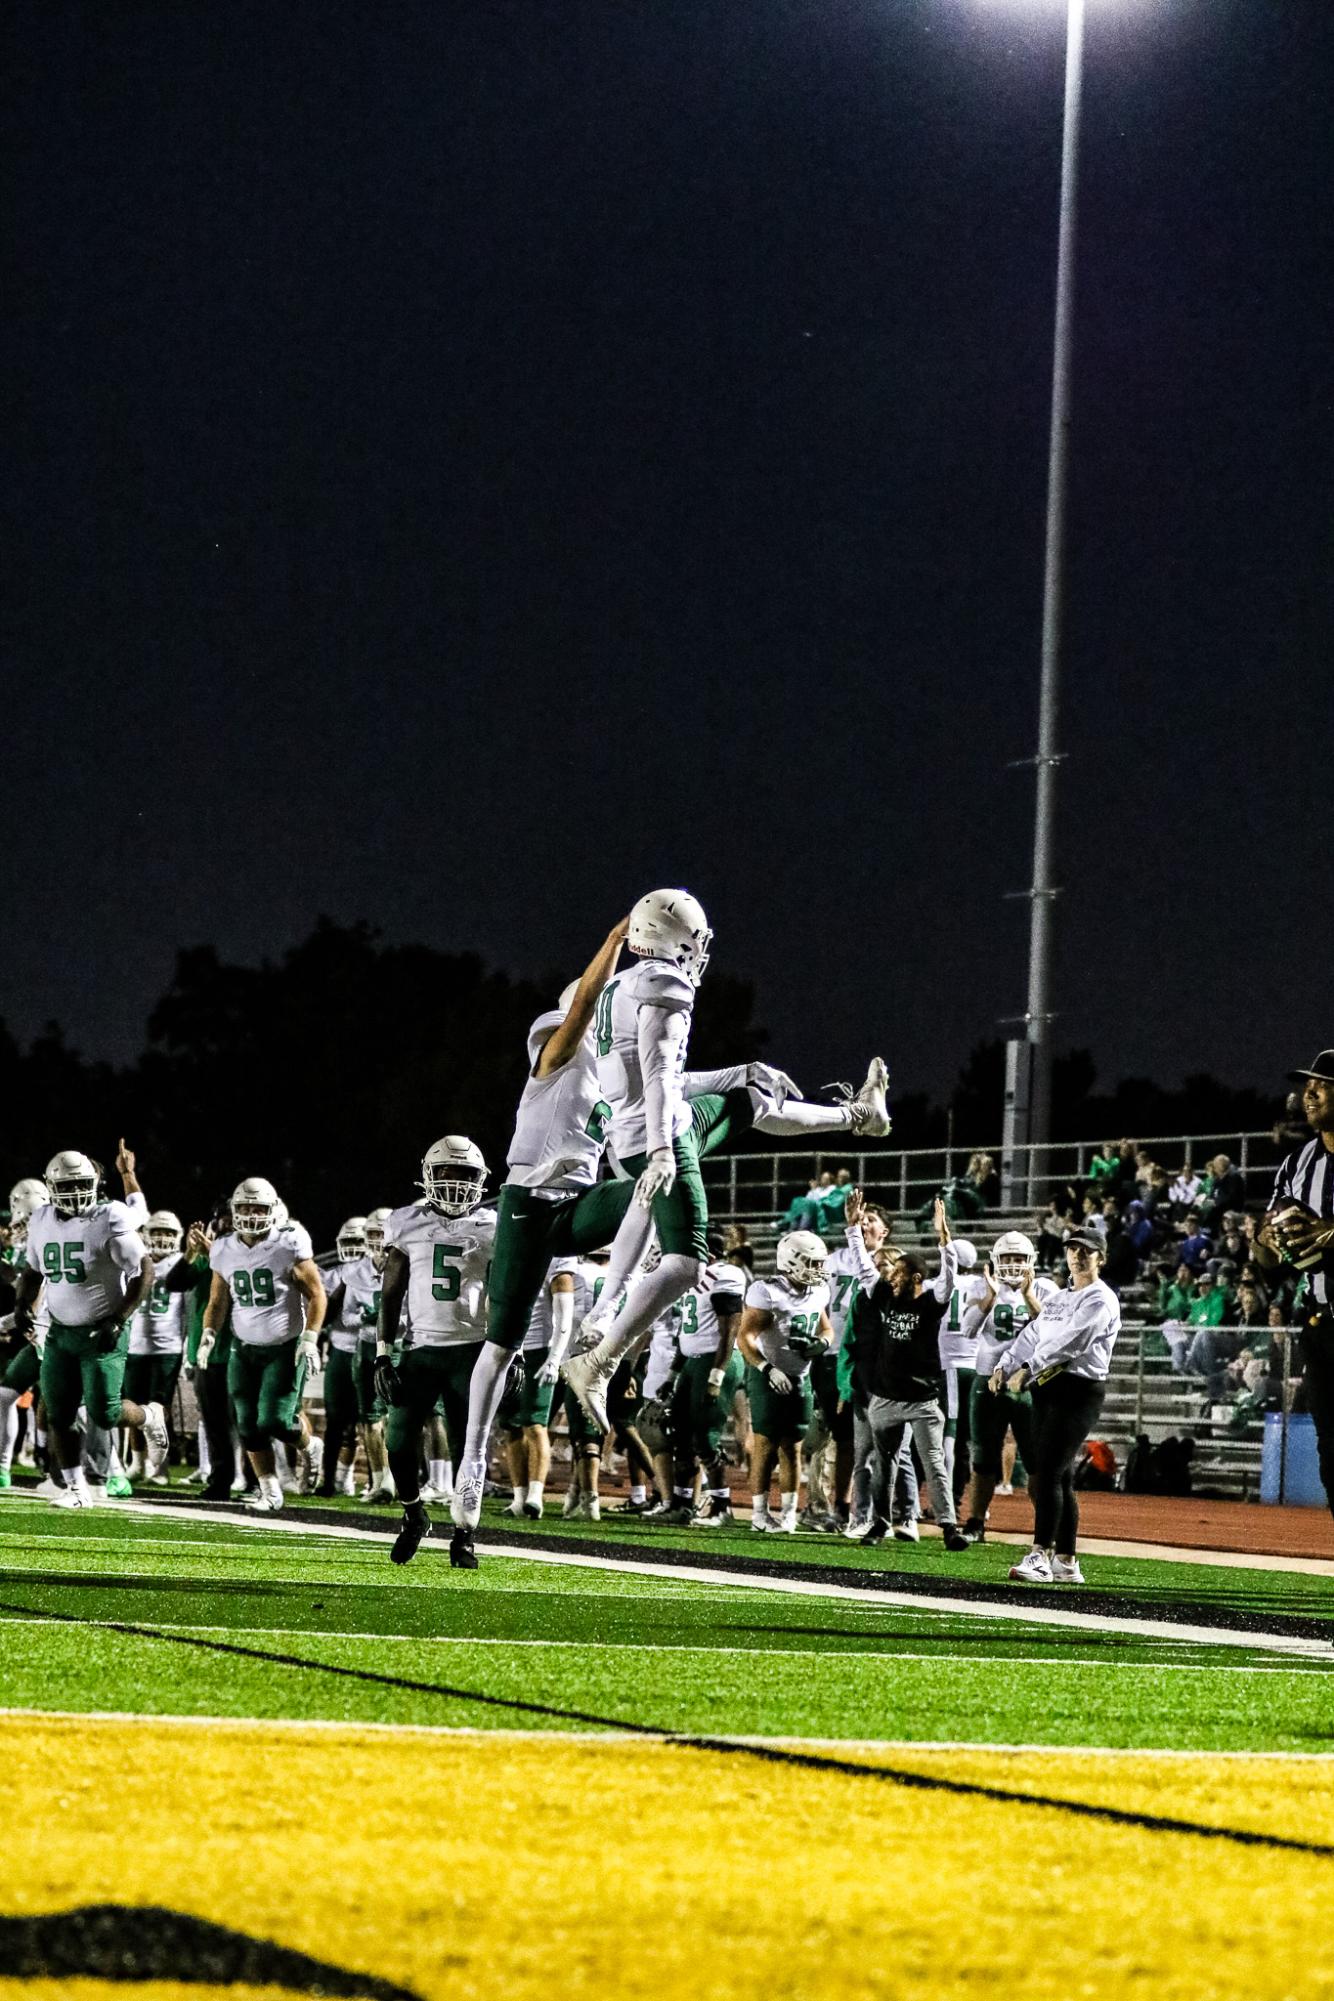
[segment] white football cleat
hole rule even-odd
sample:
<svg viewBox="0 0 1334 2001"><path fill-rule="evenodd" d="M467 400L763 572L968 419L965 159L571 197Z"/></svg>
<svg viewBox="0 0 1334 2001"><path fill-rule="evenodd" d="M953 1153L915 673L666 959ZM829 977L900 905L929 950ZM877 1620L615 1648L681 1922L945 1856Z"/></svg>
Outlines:
<svg viewBox="0 0 1334 2001"><path fill-rule="evenodd" d="M869 1516L862 1520L850 1522L842 1531L843 1536L848 1540L860 1541L869 1535L874 1524L873 1517Z"/></svg>
<svg viewBox="0 0 1334 2001"><path fill-rule="evenodd" d="M160 1454L165 1458L170 1444L163 1406L159 1403L149 1403L144 1408L143 1432L147 1443L153 1454Z"/></svg>
<svg viewBox="0 0 1334 2001"><path fill-rule="evenodd" d="M887 1099L889 1076L887 1067L882 1058L873 1057L869 1064L865 1081L849 1102L851 1129L863 1137L885 1137L892 1131Z"/></svg>
<svg viewBox="0 0 1334 2001"><path fill-rule="evenodd" d="M1075 1584L1081 1584L1085 1582L1077 1557L1065 1558L1055 1554L1051 1560L1050 1568L1052 1580L1056 1582Z"/></svg>
<svg viewBox="0 0 1334 2001"><path fill-rule="evenodd" d="M485 1466L476 1475L458 1470L455 1475L453 1494L451 1500L451 1515L455 1528L473 1530L479 1525L485 1486Z"/></svg>
<svg viewBox="0 0 1334 2001"><path fill-rule="evenodd" d="M521 1497L516 1493L505 1511L510 1516L516 1518L523 1518L526 1510L526 1499Z"/></svg>
<svg viewBox="0 0 1334 2001"><path fill-rule="evenodd" d="M920 1532L916 1519L905 1519L893 1525L893 1535L895 1539L916 1543L920 1541Z"/></svg>
<svg viewBox="0 0 1334 2001"><path fill-rule="evenodd" d="M1045 1552L1035 1546L1020 1563L1010 1568L1009 1574L1010 1580L1026 1583L1044 1584L1053 1582L1053 1570Z"/></svg>
<svg viewBox="0 0 1334 2001"><path fill-rule="evenodd" d="M565 1381L574 1392L581 1406L599 1430L605 1433L610 1429L606 1403L607 1389L616 1366L615 1359L609 1363L596 1360L594 1351L567 1358L562 1371ZM587 1320L583 1324L585 1328L590 1324Z"/></svg>
<svg viewBox="0 0 1334 2001"><path fill-rule="evenodd" d="M86 1495L77 1487L71 1485L55 1489L51 1497L51 1505L65 1509L81 1509L87 1505Z"/></svg>
<svg viewBox="0 0 1334 2001"><path fill-rule="evenodd" d="M246 1503L246 1511L258 1514L277 1514L283 1510L283 1495L281 1489L277 1497L271 1497L260 1490L253 1495Z"/></svg>
<svg viewBox="0 0 1334 2001"><path fill-rule="evenodd" d="M752 1532L766 1534L777 1527L777 1523L771 1515L767 1514L762 1517L758 1518L752 1514L749 1526Z"/></svg>

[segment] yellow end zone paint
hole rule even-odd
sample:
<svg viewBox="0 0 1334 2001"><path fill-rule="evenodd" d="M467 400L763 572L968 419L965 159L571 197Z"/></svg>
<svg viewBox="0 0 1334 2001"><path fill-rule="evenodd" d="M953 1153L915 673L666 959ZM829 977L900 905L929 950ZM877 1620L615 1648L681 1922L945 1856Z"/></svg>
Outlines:
<svg viewBox="0 0 1334 2001"><path fill-rule="evenodd" d="M396 1983L432 2001L529 2001L605 1992L609 1968L667 2001L768 2001L914 1992L976 1997L985 1981L1012 2001L1145 1992L1160 2001L1328 1997L1326 1953L1334 1860L1088 1822L1054 1810L929 1794L836 1772L797 1770L674 1745L434 1736L243 1725L224 1731L180 1723L0 1718L0 1750L9 1790L1 1912L10 1917L104 1903L167 1906ZM1334 1841L1334 1764L1092 1757L1066 1752L929 1751L857 1752L861 1762L1311 1840ZM245 2001L246 1989L182 1983L19 1982L0 1973L1 2001Z"/></svg>

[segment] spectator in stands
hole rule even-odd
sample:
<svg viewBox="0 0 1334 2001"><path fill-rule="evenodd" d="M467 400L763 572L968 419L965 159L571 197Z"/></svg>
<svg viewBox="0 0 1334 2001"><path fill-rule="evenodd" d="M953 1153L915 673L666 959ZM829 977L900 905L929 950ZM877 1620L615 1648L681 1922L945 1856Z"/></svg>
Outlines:
<svg viewBox="0 0 1334 2001"><path fill-rule="evenodd" d="M1062 1253L1066 1235L1075 1224L1075 1219L1079 1212L1073 1187L1068 1183L1059 1194L1052 1196L1040 1221L1036 1243L1037 1266L1042 1271L1050 1270Z"/></svg>
<svg viewBox="0 0 1334 2001"><path fill-rule="evenodd" d="M794 1197L779 1224L784 1232L796 1229L809 1229L819 1234L820 1200L825 1188L832 1184L832 1175L826 1174L812 1176L806 1194Z"/></svg>
<svg viewBox="0 0 1334 2001"><path fill-rule="evenodd" d="M1166 1219L1170 1214L1170 1195L1171 1177L1165 1167L1155 1161L1150 1170L1148 1188L1143 1197L1147 1213L1154 1219L1155 1223L1160 1219Z"/></svg>
<svg viewBox="0 0 1334 2001"><path fill-rule="evenodd" d="M1201 1205L1203 1220L1207 1228L1215 1232L1221 1230L1227 1211L1244 1211L1246 1194L1244 1178L1225 1153L1219 1153L1208 1162L1209 1184L1208 1192Z"/></svg>
<svg viewBox="0 0 1334 2001"><path fill-rule="evenodd" d="M725 1261L740 1266L753 1275L755 1262L755 1251L750 1243L747 1227L738 1223L730 1223L725 1230L722 1256Z"/></svg>
<svg viewBox="0 0 1334 2001"><path fill-rule="evenodd" d="M1240 1226L1240 1220L1229 1217L1224 1220L1222 1233L1217 1242L1216 1249L1219 1256L1227 1259L1238 1268L1250 1257L1250 1245Z"/></svg>
<svg viewBox="0 0 1334 2001"><path fill-rule="evenodd" d="M1263 1288L1253 1283L1242 1282L1238 1287L1231 1323L1241 1332L1244 1341L1259 1351L1267 1345L1261 1331L1269 1325L1269 1301Z"/></svg>
<svg viewBox="0 0 1334 2001"><path fill-rule="evenodd" d="M1229 1301L1227 1293L1217 1281L1214 1273L1206 1269L1196 1281L1197 1296L1187 1315L1187 1324L1194 1332L1185 1355L1185 1373L1204 1376L1211 1402L1221 1401L1224 1393L1224 1372L1226 1363L1236 1355L1242 1344L1241 1340L1223 1325L1228 1313Z"/></svg>
<svg viewBox="0 0 1334 2001"><path fill-rule="evenodd" d="M1184 1226L1184 1237L1179 1249L1180 1260L1197 1274L1201 1271L1210 1252L1210 1238L1203 1228L1200 1211L1196 1209L1188 1213Z"/></svg>
<svg viewBox="0 0 1334 2001"><path fill-rule="evenodd" d="M1166 1262L1158 1268L1158 1287L1155 1305L1156 1312L1164 1319L1185 1320L1195 1297L1195 1275L1185 1262L1176 1264L1175 1270Z"/></svg>
<svg viewBox="0 0 1334 2001"><path fill-rule="evenodd" d="M1183 1164L1175 1180L1170 1183L1168 1197L1173 1219L1180 1220L1191 1210L1197 1206L1203 1184L1200 1174L1187 1159Z"/></svg>
<svg viewBox="0 0 1334 2001"><path fill-rule="evenodd" d="M844 1233L846 1205L853 1186L851 1170L841 1167L832 1179L823 1177L827 1185L823 1186L818 1199L820 1216L816 1231L827 1242L840 1242Z"/></svg>
<svg viewBox="0 0 1334 2001"><path fill-rule="evenodd" d="M1117 1143L1118 1163L1116 1178L1116 1190L1123 1203L1133 1195L1137 1168L1137 1144L1129 1139L1123 1139Z"/></svg>
<svg viewBox="0 0 1334 2001"><path fill-rule="evenodd" d="M1117 1142L1108 1140L1103 1142L1090 1163L1089 1178L1092 1185L1102 1181L1116 1181L1120 1174L1121 1160Z"/></svg>
<svg viewBox="0 0 1334 2001"><path fill-rule="evenodd" d="M1142 1202L1136 1200L1131 1202L1124 1217L1116 1216L1109 1221L1106 1238L1106 1253L1101 1277L1116 1290L1135 1282L1142 1257L1146 1253L1152 1236L1152 1229L1147 1220Z"/></svg>

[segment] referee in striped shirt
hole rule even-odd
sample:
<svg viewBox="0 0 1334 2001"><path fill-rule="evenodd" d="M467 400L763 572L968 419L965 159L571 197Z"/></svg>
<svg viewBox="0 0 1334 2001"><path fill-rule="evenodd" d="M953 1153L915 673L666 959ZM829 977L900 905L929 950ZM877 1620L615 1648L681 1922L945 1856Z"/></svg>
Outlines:
<svg viewBox="0 0 1334 2001"><path fill-rule="evenodd" d="M1334 1048L1321 1052L1310 1069L1289 1073L1291 1081L1301 1084L1303 1113L1314 1134L1311 1140L1291 1151L1278 1170L1268 1213L1255 1241L1258 1261L1270 1267L1285 1261L1307 1272L1309 1290L1298 1311L1302 1328L1303 1372L1308 1409L1314 1421L1321 1478L1332 1514L1334 1510Z"/></svg>

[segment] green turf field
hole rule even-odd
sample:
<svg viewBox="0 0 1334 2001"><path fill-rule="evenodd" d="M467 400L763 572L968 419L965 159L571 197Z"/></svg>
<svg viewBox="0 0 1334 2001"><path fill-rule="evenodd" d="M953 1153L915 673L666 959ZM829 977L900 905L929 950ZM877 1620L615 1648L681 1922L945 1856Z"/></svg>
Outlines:
<svg viewBox="0 0 1334 2001"><path fill-rule="evenodd" d="M1310 1648L1299 1656L1179 1633L1203 1607L1228 1606L1262 1627L1262 1615L1327 1609L1327 1580L1131 1559L1109 1563L1120 1599L1177 1614L1150 1632L1095 1630L1033 1617L1001 1618L988 1604L913 1606L844 1597L838 1582L870 1565L833 1538L735 1538L727 1558L741 1577L763 1557L818 1565L835 1591L817 1596L744 1586L721 1572L707 1581L529 1560L520 1549L486 1556L478 1573L450 1572L442 1533L404 1570L389 1565L385 1533L350 1538L222 1519L196 1523L159 1506L71 1515L19 1499L0 1512L0 1593L7 1707L351 1720L473 1728L621 1729L833 1739L1312 1751L1333 1743L1334 1651ZM699 1556L702 1537L617 1527L613 1518L578 1538L640 1556L656 1542ZM951 1563L930 1541L900 1557L879 1553L911 1585ZM965 1561L995 1582L1013 1558L1010 1547L984 1546ZM498 1506L489 1505L478 1540L515 1524ZM533 1528L534 1548L570 1533L558 1518Z"/></svg>

